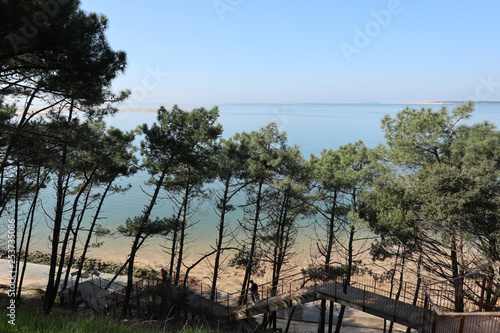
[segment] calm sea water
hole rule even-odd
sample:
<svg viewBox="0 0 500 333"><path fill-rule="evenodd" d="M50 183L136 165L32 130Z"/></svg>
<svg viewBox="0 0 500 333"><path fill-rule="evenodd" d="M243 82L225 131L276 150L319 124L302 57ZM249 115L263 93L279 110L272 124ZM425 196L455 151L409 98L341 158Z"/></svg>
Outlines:
<svg viewBox="0 0 500 333"><path fill-rule="evenodd" d="M383 134L380 127L381 118L387 114L394 115L408 105L404 104L256 104L231 104L229 105L219 105L220 116L219 121L224 127L223 137L230 137L239 132L257 130L271 122L276 122L280 130L288 133L288 143L298 145L307 160L311 154L319 155L323 149L336 149L340 146L361 140L370 148L384 142ZM103 210L101 224L113 230L128 218L140 215L149 198L144 192L152 191L145 184L149 176L143 172L131 178L120 180L124 184L131 184L133 188L124 194L116 194L108 197ZM218 218L210 201L200 205L192 221L195 225L190 229L190 239L200 246L214 244L217 232L216 226ZM144 123L152 124L156 117L156 109L143 112L122 111L107 120L108 125L117 127L123 130L131 130ZM472 118L463 123L470 124L488 120L500 127L500 104L495 104L476 105L476 110ZM155 207L153 215L162 217L172 215L172 202L164 195ZM45 223L41 222L37 248L42 250L48 243ZM241 214L237 212L228 217L232 228L237 229ZM416 108L427 107L440 108L440 105L409 105ZM113 243L127 245L130 241L119 238ZM185 110L200 106L180 105L179 107ZM214 105L202 105L208 109ZM448 108L453 108L457 105L447 105Z"/></svg>
<svg viewBox="0 0 500 333"><path fill-rule="evenodd" d="M290 144L298 144L302 149L303 155L307 157L312 153L319 154L323 148L335 149L344 144L361 140L369 147L373 147L384 141L383 134L380 128L380 122L383 116L387 114L394 115L407 106L419 108L424 107L440 108L440 105L382 104L228 104L218 106L220 113L219 121L224 127L223 137L230 137L238 132L248 132L256 130L272 121L277 123L281 131L287 132ZM156 115L156 110L147 110L150 112L133 112L121 111L116 115L108 120L109 124L124 129L132 129L142 123L154 123ZM478 104L472 118L463 123L473 123L488 120L500 127L500 104ZM198 105L180 105L180 109L189 110ZM452 109L458 105L450 103L447 108ZM202 105L208 109L214 105Z"/></svg>

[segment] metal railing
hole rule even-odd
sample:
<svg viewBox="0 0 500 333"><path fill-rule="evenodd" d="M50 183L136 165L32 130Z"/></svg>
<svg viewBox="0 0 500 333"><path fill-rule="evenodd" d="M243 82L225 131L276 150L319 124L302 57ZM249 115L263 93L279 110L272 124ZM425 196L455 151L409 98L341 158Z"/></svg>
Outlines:
<svg viewBox="0 0 500 333"><path fill-rule="evenodd" d="M422 333L469 333L477 332L500 333L500 315L499 308L495 306L496 302L498 296L494 293L500 288L482 274L476 273L471 273L464 276L437 282L423 286L425 296L424 313L422 325Z"/></svg>
<svg viewBox="0 0 500 333"><path fill-rule="evenodd" d="M269 310L275 309L273 302L286 302L290 307L294 299L307 294L310 300L320 294L347 299L343 294L349 289L350 297L361 307L370 306L377 301L373 294L393 300L394 314L405 306L398 302L414 305L423 309L422 333L500 332L500 315L499 308L494 306L498 296L494 292L500 288L481 274L472 273L459 278L431 283L423 286L421 295L415 296L417 288L415 283L394 281L380 281L372 276L364 275L351 276L350 286L344 286L342 277L329 275L323 272L309 275L303 272L283 277L273 282L264 283L259 286L260 299L257 305L250 304L251 292L241 295L241 292L229 292L218 289L215 290L213 302L209 301L211 293L211 286L202 283L187 287L197 297L195 302L199 302L200 309L208 307L213 313L217 311L219 315L223 312L228 316L237 312L247 311L251 308L259 307ZM107 295L93 296L91 301L101 307L111 304L118 304L123 301L124 288L118 287ZM139 304L141 294L150 287L156 287L162 284L160 280L144 280L134 283L132 295ZM92 279L92 284L102 289L109 281L100 279ZM460 300L459 307L463 312L457 312L456 300Z"/></svg>
<svg viewBox="0 0 500 333"><path fill-rule="evenodd" d="M199 307L200 311L211 311L212 314L229 316L248 311L257 307L259 311L273 311L277 309L295 305L321 298L326 295L344 300L346 295L341 295L343 278L322 272L311 275L301 272L283 277L273 282L269 282L259 285L259 302L255 306L249 302L251 298L251 291L241 296L241 292L229 292L219 289L215 290L213 301L209 301L211 294L211 286L201 283L187 287L191 294L190 305L195 308ZM357 305L364 307L374 303L374 297L371 293L383 296L390 299L397 299L401 302L410 304L414 303L416 285L408 282L403 282L400 287L399 282L394 280L392 284L387 281L381 281L371 276L365 275L352 276L349 288L350 296L359 295L355 300ZM150 287L154 288L162 285L161 280L154 280L144 279L134 283L131 302L138 304L146 301L147 295L142 295ZM119 288L109 294L99 297L94 296L92 302L101 308L112 304L117 305L123 301L125 288ZM386 312L395 313L399 303L395 301L386 307ZM96 279L92 282L98 287L102 288L109 282L102 279ZM416 302L417 306L423 307L423 301L420 296ZM300 298L305 296L307 300Z"/></svg>
<svg viewBox="0 0 500 333"><path fill-rule="evenodd" d="M334 282L342 284L343 278L322 273L311 276L301 272L281 278L275 282L269 282L259 285L259 300L258 304L263 304L269 307L269 302L272 297L280 296L280 301L288 300L290 302L295 298L300 296L308 292L312 292L315 296L322 285ZM417 291L417 285L409 282L402 282L400 291L400 281L393 281L390 283L387 281L381 281L371 276L365 275L361 276L352 276L350 286L362 291L363 298L359 300L360 306L368 303L369 292L412 305L420 307L424 307L424 297L420 294L415 300L415 294ZM214 302L226 307L228 314L236 310L247 310L254 305L250 304L251 292L241 295L241 291L230 293L216 289ZM200 284L195 287L190 287L190 290L203 297L208 299L211 291L211 286Z"/></svg>
<svg viewBox="0 0 500 333"><path fill-rule="evenodd" d="M424 299L422 295L414 296L417 292L417 284L410 282L401 282L395 278L392 282L386 280L382 281L369 275L360 275L351 277L350 287L355 287L364 291L373 293L377 295L386 297L390 299L396 299L401 302L414 305L422 308L424 304ZM335 282L342 282L341 278L337 278Z"/></svg>

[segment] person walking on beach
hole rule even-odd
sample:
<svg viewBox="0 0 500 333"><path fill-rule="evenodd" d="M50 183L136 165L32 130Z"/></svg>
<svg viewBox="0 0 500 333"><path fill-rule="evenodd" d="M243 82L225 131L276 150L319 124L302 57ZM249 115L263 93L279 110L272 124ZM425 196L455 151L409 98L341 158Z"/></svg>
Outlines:
<svg viewBox="0 0 500 333"><path fill-rule="evenodd" d="M252 280L250 280L251 287L250 289L251 293L251 297L253 304L254 304L260 300L259 294L258 291L258 285Z"/></svg>

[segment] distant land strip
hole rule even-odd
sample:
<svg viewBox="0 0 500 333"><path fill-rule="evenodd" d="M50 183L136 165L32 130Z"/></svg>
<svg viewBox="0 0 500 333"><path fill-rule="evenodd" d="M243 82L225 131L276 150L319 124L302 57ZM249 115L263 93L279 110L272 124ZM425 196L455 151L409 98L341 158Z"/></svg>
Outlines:
<svg viewBox="0 0 500 333"><path fill-rule="evenodd" d="M460 104L468 102L466 101L420 101L422 102L404 103L387 103L390 104ZM500 101L472 101L476 104L500 104Z"/></svg>
<svg viewBox="0 0 500 333"><path fill-rule="evenodd" d="M410 105L443 105L462 104L468 101L420 101L418 102L385 102L363 103L296 103L299 104L330 104L334 105L349 104L388 104L395 105L393 104ZM148 113L157 111L157 108L118 108L118 111L135 112L146 112ZM490 104L493 105L500 104L500 101L472 101L476 104L486 105ZM50 110L45 110L41 112L39 111L47 106L37 105L38 110L33 110L28 113L35 113L46 114L50 112ZM16 114L22 114L24 110L21 108L16 109ZM239 103L222 103L218 105L236 105ZM250 103L253 104L275 104L273 103ZM62 112L68 112L67 108L62 110ZM143 103L148 105L152 103ZM276 103L279 104L287 104L285 103ZM162 105L161 102L158 106ZM241 103L244 104L249 104L247 103Z"/></svg>

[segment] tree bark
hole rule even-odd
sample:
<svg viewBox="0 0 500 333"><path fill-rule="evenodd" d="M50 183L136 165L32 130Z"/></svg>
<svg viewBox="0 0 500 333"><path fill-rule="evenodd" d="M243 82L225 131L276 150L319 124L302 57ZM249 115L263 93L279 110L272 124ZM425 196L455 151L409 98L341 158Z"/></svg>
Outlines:
<svg viewBox="0 0 500 333"><path fill-rule="evenodd" d="M26 238L26 244L20 247L20 252L25 245L23 264L22 269L20 267L20 263L19 261L17 270L20 274L19 282L17 285L16 302L20 303L21 299L22 289L23 282L28 260L28 253L32 235L36 203L38 202L38 198L41 186L45 181L48 175L45 175L41 181L40 177L41 169L39 166L37 173L37 182L35 194L29 210L24 231L23 232L23 243L24 241L24 236L26 231L26 227L28 227L28 234ZM21 257L21 251L18 256Z"/></svg>
<svg viewBox="0 0 500 333"><path fill-rule="evenodd" d="M190 170L188 166L187 171L184 198L182 219L180 229L179 245L179 249L177 261L177 265L175 278L174 285L178 285L180 277L183 257L185 237L185 233L187 221L187 213L190 191Z"/></svg>
<svg viewBox="0 0 500 333"><path fill-rule="evenodd" d="M78 231L73 231L73 225L76 215L79 203L78 203L81 196L85 191L90 184L92 177L96 170L95 168L89 178L85 181L83 186L81 186L74 200L73 205L72 213L68 223L64 239L63 239L60 258L59 267L57 273L55 285L59 286L60 284L62 273L65 263L66 255L66 251L71 233L73 233L73 236L76 237L76 232ZM67 265L67 273L72 268ZM62 289L66 288L66 283L63 283Z"/></svg>
<svg viewBox="0 0 500 333"><path fill-rule="evenodd" d="M140 227L136 234L131 250L129 259L127 275L127 285L123 303L122 316L126 316L128 311L132 290L133 284L133 280L134 262L136 253L143 242L145 237L143 239L143 233L145 226L148 222L150 216L167 173L167 166L162 170L162 174L157 182L154 193L149 204L144 212Z"/></svg>
<svg viewBox="0 0 500 333"><path fill-rule="evenodd" d="M251 244L248 263L245 272L244 280L243 280L240 298L241 302L246 301L246 296L248 292L249 283L254 262L254 256L256 248L257 232L258 228L258 224L260 220L260 215L262 195L263 181L262 179L259 183L258 188L256 204L256 209L253 224Z"/></svg>
<svg viewBox="0 0 500 333"><path fill-rule="evenodd" d="M180 219L183 211L184 205L184 200L183 200L180 207L176 217L175 222L172 241L171 252L171 256L169 270L169 274L172 278L173 281L174 272L174 268L177 249L177 240L179 229Z"/></svg>
<svg viewBox="0 0 500 333"><path fill-rule="evenodd" d="M43 309L45 314L49 314L53 305L54 304L57 292L56 277L56 271L58 260L58 251L60 235L62 224L62 218L65 201L64 176L65 178L66 163L67 149L64 144L60 168L58 173L57 186L56 210L51 242L52 244L50 264L48 283L47 285Z"/></svg>
<svg viewBox="0 0 500 333"><path fill-rule="evenodd" d="M80 258L80 262L75 280L73 296L71 302L74 306L75 305L79 282L83 268L87 253L95 226L104 201L110 188L111 188L114 178L108 184L100 200L92 222L84 245L82 254Z"/></svg>
<svg viewBox="0 0 500 333"><path fill-rule="evenodd" d="M220 264L221 249L222 247L224 235L225 217L227 208L229 193L229 187L231 176L229 176L225 181L224 187L224 192L223 196L221 200L221 213L219 225L219 232L216 246L216 250L214 262L214 269L212 277L212 283L210 295L210 300L213 301L215 297L215 294L217 286L218 273Z"/></svg>
<svg viewBox="0 0 500 333"><path fill-rule="evenodd" d="M330 212L328 228L328 243L325 255L325 269L328 275L330 272L330 268L332 252L332 249L335 237L334 238L335 224L335 219L337 203L337 199L338 195L337 191L334 191L333 197L333 201ZM325 325L326 319L326 300L322 300L320 304L320 315L318 325L318 333L323 333Z"/></svg>

